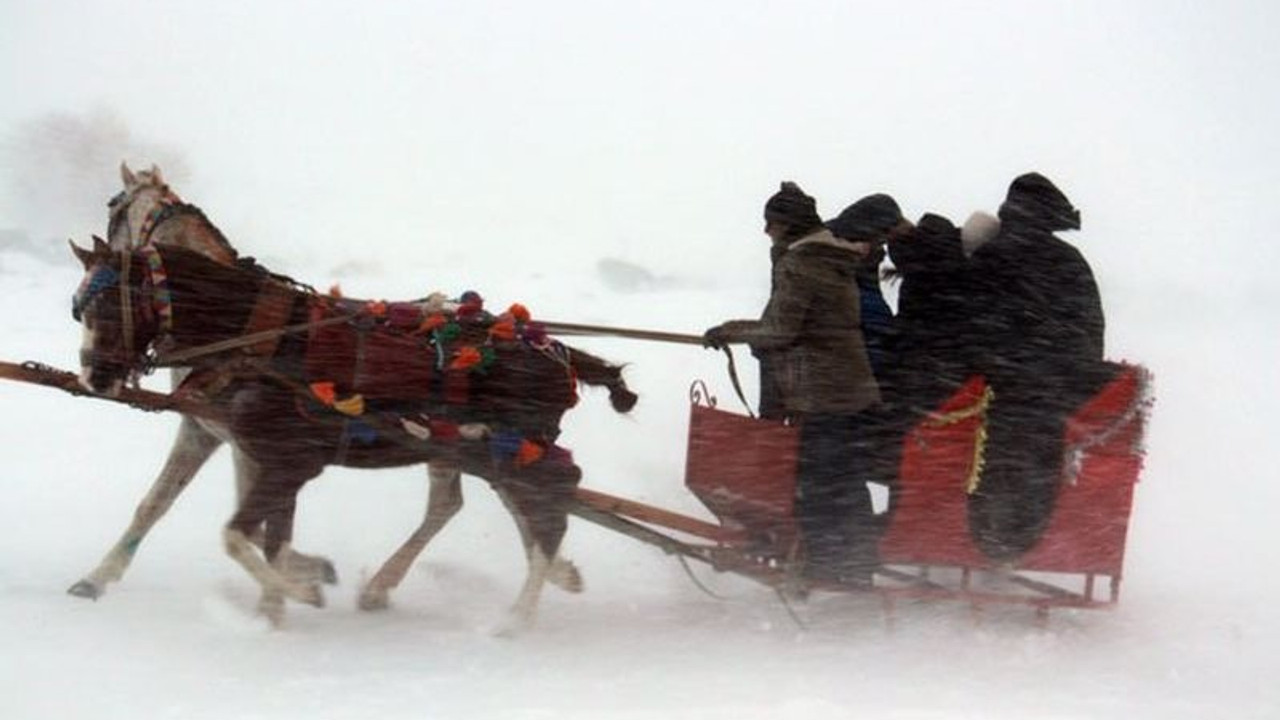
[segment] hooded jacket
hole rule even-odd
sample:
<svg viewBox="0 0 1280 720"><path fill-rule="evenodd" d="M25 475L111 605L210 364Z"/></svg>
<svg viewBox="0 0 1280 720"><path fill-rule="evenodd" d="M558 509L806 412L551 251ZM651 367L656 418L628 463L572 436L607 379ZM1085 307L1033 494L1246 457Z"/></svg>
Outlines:
<svg viewBox="0 0 1280 720"><path fill-rule="evenodd" d="M726 341L750 343L754 351L767 353L771 359L771 369L785 414L854 414L880 401L861 330L860 303L855 277L859 259L852 245L836 237L822 228L791 243L774 264L771 296L759 320L730 322Z"/></svg>
<svg viewBox="0 0 1280 720"><path fill-rule="evenodd" d="M978 330L995 366L980 369L999 375L1017 374L1069 376L1077 372L1081 363L1103 360L1105 323L1099 292L1089 265L1077 249L1054 235L1050 229L1010 213L1002 213L1000 231L996 238L972 255L973 312L980 321Z"/></svg>

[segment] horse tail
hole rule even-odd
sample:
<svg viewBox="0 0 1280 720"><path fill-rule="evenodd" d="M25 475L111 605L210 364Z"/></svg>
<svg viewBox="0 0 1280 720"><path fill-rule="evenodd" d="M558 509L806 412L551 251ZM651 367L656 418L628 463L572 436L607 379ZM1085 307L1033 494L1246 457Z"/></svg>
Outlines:
<svg viewBox="0 0 1280 720"><path fill-rule="evenodd" d="M633 409L638 400L638 395L628 388L622 376L622 366L615 365L584 351L574 349L570 354L570 363L578 381L589 386L602 386L608 388L611 406L619 413L626 413Z"/></svg>

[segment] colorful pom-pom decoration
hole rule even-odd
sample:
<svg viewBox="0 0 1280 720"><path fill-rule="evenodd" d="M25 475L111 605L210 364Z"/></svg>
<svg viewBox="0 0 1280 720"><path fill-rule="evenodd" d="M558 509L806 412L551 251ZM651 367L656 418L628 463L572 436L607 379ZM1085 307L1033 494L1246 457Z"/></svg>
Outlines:
<svg viewBox="0 0 1280 720"><path fill-rule="evenodd" d="M528 323L531 319L531 315L527 307L519 303L513 303L508 310L508 312L517 322L524 323Z"/></svg>
<svg viewBox="0 0 1280 720"><path fill-rule="evenodd" d="M479 349L473 346L463 346L457 350L452 361L448 368L452 370L462 370L469 369L481 363L483 358Z"/></svg>
<svg viewBox="0 0 1280 720"><path fill-rule="evenodd" d="M343 414L350 416L359 416L364 414L365 408L364 399L362 395L357 394L345 399L335 400L332 405L334 409Z"/></svg>
<svg viewBox="0 0 1280 720"><path fill-rule="evenodd" d="M518 467L526 467L536 462L542 458L545 453L544 448L538 444L528 440L522 440L517 450L515 457L515 465Z"/></svg>
<svg viewBox="0 0 1280 720"><path fill-rule="evenodd" d="M336 399L336 391L334 382L316 382L310 384L310 389L313 395L323 404L327 406L333 406Z"/></svg>
<svg viewBox="0 0 1280 720"><path fill-rule="evenodd" d="M435 313L426 317L421 323L415 332L425 334L433 332L445 326L448 322L448 318L442 313Z"/></svg>
<svg viewBox="0 0 1280 720"><path fill-rule="evenodd" d="M543 324L532 322L525 325L522 331L521 336L524 341L531 346L537 349L542 349L550 346L550 339Z"/></svg>
<svg viewBox="0 0 1280 720"><path fill-rule="evenodd" d="M490 329L489 334L491 338L498 340L510 341L516 339L516 327L514 319L500 317L498 321L493 324Z"/></svg>

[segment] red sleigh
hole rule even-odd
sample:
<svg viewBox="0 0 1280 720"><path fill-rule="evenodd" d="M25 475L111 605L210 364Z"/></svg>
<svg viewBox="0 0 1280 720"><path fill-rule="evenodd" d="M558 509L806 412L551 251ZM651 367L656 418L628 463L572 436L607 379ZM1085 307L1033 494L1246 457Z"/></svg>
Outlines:
<svg viewBox="0 0 1280 720"><path fill-rule="evenodd" d="M1123 366L1115 377L1069 418L1065 434L1066 459L1051 520L1037 542L1014 562L994 562L985 556L970 537L968 497L980 482L989 394L982 378L974 377L905 437L899 482L891 518L879 546L883 566L875 587L889 603L901 596L963 599L978 605L990 602L1027 604L1046 612L1050 607L1092 607L1117 602L1134 489L1142 463L1141 444L1149 401L1149 374L1138 366ZM685 482L721 523L701 536L716 540L719 552L711 557L720 567L778 584L785 581L799 541L793 517L797 436L795 428L754 420L695 401L692 410ZM1095 598L1095 585L1099 577L1109 579L1110 591L1105 599Z"/></svg>

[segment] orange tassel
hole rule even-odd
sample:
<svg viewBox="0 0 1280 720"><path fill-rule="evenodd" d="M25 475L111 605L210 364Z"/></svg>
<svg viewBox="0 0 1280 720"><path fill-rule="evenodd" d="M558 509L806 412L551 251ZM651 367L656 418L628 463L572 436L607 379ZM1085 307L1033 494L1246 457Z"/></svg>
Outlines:
<svg viewBox="0 0 1280 720"><path fill-rule="evenodd" d="M339 284L335 283L329 288L328 295L333 298L340 298L344 297Z"/></svg>
<svg viewBox="0 0 1280 720"><path fill-rule="evenodd" d="M536 443L523 439L516 454L515 463L517 467L525 467L538 461L544 456L545 452L544 448Z"/></svg>
<svg viewBox="0 0 1280 720"><path fill-rule="evenodd" d="M508 313L519 322L526 323L530 321L531 315L528 309L523 305L519 303L515 303L510 306Z"/></svg>
<svg viewBox="0 0 1280 720"><path fill-rule="evenodd" d="M454 359L450 365L450 369L457 370L470 368L480 363L483 358L479 350L472 346L465 346L460 348L455 355Z"/></svg>
<svg viewBox="0 0 1280 720"><path fill-rule="evenodd" d="M501 340L514 340L516 336L515 322L511 319L499 319L490 329L490 337Z"/></svg>
<svg viewBox="0 0 1280 720"><path fill-rule="evenodd" d="M326 406L333 406L336 400L336 390L333 382L316 382L309 385L314 396Z"/></svg>
<svg viewBox="0 0 1280 720"><path fill-rule="evenodd" d="M435 313L425 318L415 332L421 334L427 334L447 324L448 319L443 313Z"/></svg>

